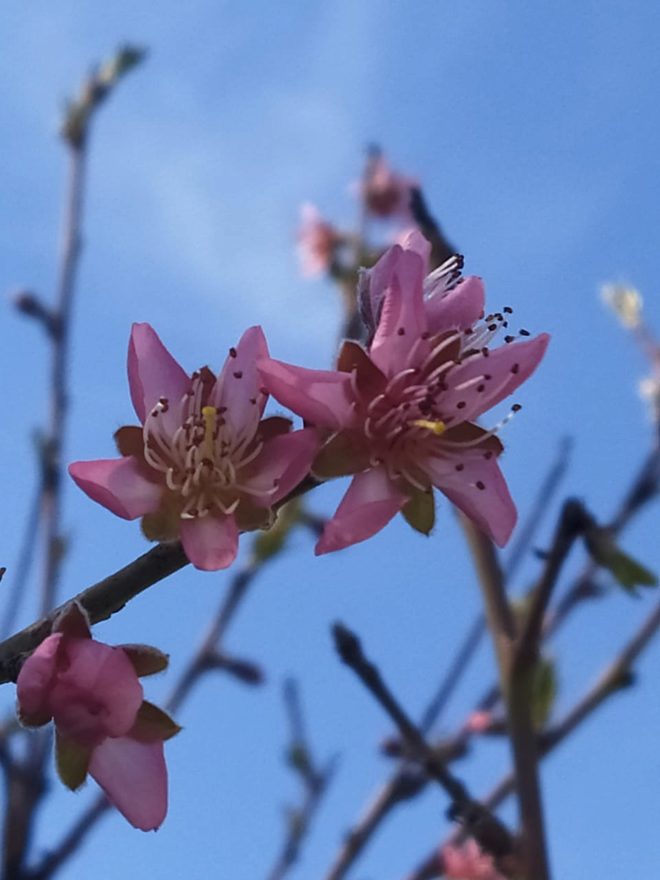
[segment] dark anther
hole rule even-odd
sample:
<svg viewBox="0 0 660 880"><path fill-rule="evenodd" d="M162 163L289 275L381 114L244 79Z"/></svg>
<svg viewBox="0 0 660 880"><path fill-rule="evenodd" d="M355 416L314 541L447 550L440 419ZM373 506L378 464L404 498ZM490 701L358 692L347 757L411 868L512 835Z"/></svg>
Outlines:
<svg viewBox="0 0 660 880"><path fill-rule="evenodd" d="M475 485L476 485L476 488L482 491L486 489L485 484L481 481L477 481Z"/></svg>
<svg viewBox="0 0 660 880"><path fill-rule="evenodd" d="M518 404L514 404L513 406L512 404L511 411L513 412L517 412L521 410L522 409L522 405Z"/></svg>
<svg viewBox="0 0 660 880"><path fill-rule="evenodd" d="M531 336L530 331L529 331L525 329L521 329L520 328L519 333L521 336Z"/></svg>
<svg viewBox="0 0 660 880"><path fill-rule="evenodd" d="M229 349L229 353L230 357L234 358L237 357L237 353L236 348L232 347Z"/></svg>
<svg viewBox="0 0 660 880"><path fill-rule="evenodd" d="M250 402L252 405L256 405L257 403L257 399L255 398L250 398Z"/></svg>
<svg viewBox="0 0 660 880"><path fill-rule="evenodd" d="M493 453L494 454L492 450L487 450L484 454L484 455L485 460L489 460L493 457Z"/></svg>
<svg viewBox="0 0 660 880"><path fill-rule="evenodd" d="M233 373L233 376L237 379L241 379L243 375L243 372L241 371L237 371Z"/></svg>
<svg viewBox="0 0 660 880"><path fill-rule="evenodd" d="M461 409L465 408L466 404L466 402L464 401L459 401L457 404L457 408L460 409Z"/></svg>
<svg viewBox="0 0 660 880"><path fill-rule="evenodd" d="M426 340L430 338L430 334L428 331L424 331L421 335L421 339Z"/></svg>
<svg viewBox="0 0 660 880"><path fill-rule="evenodd" d="M507 314L511 314L513 313L513 309L510 307L506 306L503 308L503 312Z"/></svg>
<svg viewBox="0 0 660 880"><path fill-rule="evenodd" d="M497 330L497 324L495 323L491 324L489 324L487 328L489 331L493 332Z"/></svg>
<svg viewBox="0 0 660 880"><path fill-rule="evenodd" d="M484 374L483 379L484 377L484 380L488 381L492 379L492 376L489 374Z"/></svg>
<svg viewBox="0 0 660 880"><path fill-rule="evenodd" d="M480 393L484 391L486 386L483 384L481 384L477 386L476 391Z"/></svg>
<svg viewBox="0 0 660 880"><path fill-rule="evenodd" d="M520 369L520 365L517 363L511 366L511 373L515 375L516 374L518 374Z"/></svg>
<svg viewBox="0 0 660 880"><path fill-rule="evenodd" d="M460 463L455 465L455 470L459 472L464 470L464 464Z"/></svg>
<svg viewBox="0 0 660 880"><path fill-rule="evenodd" d="M512 336L505 336L505 343L510 343L514 341L516 337Z"/></svg>
<svg viewBox="0 0 660 880"><path fill-rule="evenodd" d="M482 348L481 352L484 357L488 357L490 353L488 348L487 347L483 347L485 348Z"/></svg>

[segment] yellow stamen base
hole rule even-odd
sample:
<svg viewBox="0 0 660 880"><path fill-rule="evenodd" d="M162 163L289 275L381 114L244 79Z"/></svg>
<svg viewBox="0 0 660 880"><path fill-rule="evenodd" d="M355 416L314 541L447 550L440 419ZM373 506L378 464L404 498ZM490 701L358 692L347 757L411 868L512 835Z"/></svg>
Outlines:
<svg viewBox="0 0 660 880"><path fill-rule="evenodd" d="M204 454L206 458L213 460L214 446L214 437L217 424L217 408L213 406L205 406L200 410L205 424L204 447Z"/></svg>
<svg viewBox="0 0 660 880"><path fill-rule="evenodd" d="M429 430L437 436L441 436L445 431L447 427L445 423L440 420L436 421L421 419L410 422L411 426L420 427Z"/></svg>

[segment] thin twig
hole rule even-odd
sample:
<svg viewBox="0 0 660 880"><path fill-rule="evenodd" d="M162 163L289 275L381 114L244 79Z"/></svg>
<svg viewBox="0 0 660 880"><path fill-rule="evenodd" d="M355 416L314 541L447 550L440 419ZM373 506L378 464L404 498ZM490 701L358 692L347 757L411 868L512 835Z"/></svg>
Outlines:
<svg viewBox="0 0 660 880"><path fill-rule="evenodd" d="M419 761L429 775L444 789L451 799L450 814L462 822L469 831L487 851L498 857L510 855L515 849L513 838L507 828L492 814L482 809L481 805L472 798L464 783L451 773L444 759L428 745L421 733L404 711L383 680L378 668L365 657L359 639L341 623L333 625L333 634L337 650L341 658L355 673L396 725L411 755Z"/></svg>

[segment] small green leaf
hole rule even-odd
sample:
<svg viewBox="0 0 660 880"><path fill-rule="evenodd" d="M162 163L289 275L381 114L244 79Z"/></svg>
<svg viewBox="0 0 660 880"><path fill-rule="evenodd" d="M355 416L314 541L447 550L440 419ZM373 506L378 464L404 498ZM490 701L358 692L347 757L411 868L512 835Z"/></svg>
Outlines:
<svg viewBox="0 0 660 880"><path fill-rule="evenodd" d="M585 540L589 551L595 561L611 573L620 586L630 593L635 593L638 586L654 587L658 585L658 579L655 574L620 548L615 542L609 530L594 525L585 535Z"/></svg>
<svg viewBox="0 0 660 880"><path fill-rule="evenodd" d="M138 711L134 725L127 736L142 742L151 742L168 740L178 734L182 729L164 710L144 700Z"/></svg>
<svg viewBox="0 0 660 880"><path fill-rule="evenodd" d="M435 522L435 502L432 489L424 491L422 490L415 490L408 501L402 509L403 516L412 528L421 533L428 536L434 528Z"/></svg>
<svg viewBox="0 0 660 880"><path fill-rule="evenodd" d="M136 674L140 677L149 676L161 672L167 668L169 661L169 655L152 646L137 644L124 644L119 646L128 657L134 667Z"/></svg>
<svg viewBox="0 0 660 880"><path fill-rule="evenodd" d="M63 736L56 730L55 747L57 772L63 784L73 791L79 788L85 782L93 749L83 746Z"/></svg>
<svg viewBox="0 0 660 880"><path fill-rule="evenodd" d="M531 716L533 724L537 730L542 728L550 717L556 699L558 688L555 665L553 661L548 658L540 657L533 672Z"/></svg>
<svg viewBox="0 0 660 880"><path fill-rule="evenodd" d="M299 520L300 504L299 499L294 499L280 509L273 524L269 529L258 534L254 540L252 550L254 561L259 564L275 556L285 548L291 530Z"/></svg>

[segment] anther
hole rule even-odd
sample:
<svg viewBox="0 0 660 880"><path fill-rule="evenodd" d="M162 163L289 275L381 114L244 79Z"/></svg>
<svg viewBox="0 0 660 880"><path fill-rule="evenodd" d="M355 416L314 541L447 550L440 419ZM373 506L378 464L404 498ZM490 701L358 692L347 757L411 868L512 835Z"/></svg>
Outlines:
<svg viewBox="0 0 660 880"><path fill-rule="evenodd" d="M507 335L509 336L505 336L504 340L507 344L512 342L516 339L515 338L514 336Z"/></svg>
<svg viewBox="0 0 660 880"><path fill-rule="evenodd" d="M461 409L465 408L466 404L466 401L459 401L457 404L457 409Z"/></svg>
<svg viewBox="0 0 660 880"><path fill-rule="evenodd" d="M405 329L402 327L400 327L399 329L398 327L397 333L400 337L401 336L405 335Z"/></svg>
<svg viewBox="0 0 660 880"><path fill-rule="evenodd" d="M235 371L233 374L234 378L239 379L241 379L243 375L243 372L241 371Z"/></svg>
<svg viewBox="0 0 660 880"><path fill-rule="evenodd" d="M464 464L460 463L455 465L455 470L459 472L463 471L465 466Z"/></svg>
<svg viewBox="0 0 660 880"><path fill-rule="evenodd" d="M531 335L529 330L524 329L520 329L519 332L520 335L526 337Z"/></svg>
<svg viewBox="0 0 660 880"><path fill-rule="evenodd" d="M477 481L475 485L476 485L476 488L482 491L486 489L485 484L481 481Z"/></svg>
<svg viewBox="0 0 660 880"><path fill-rule="evenodd" d="M507 314L513 314L513 310L511 307L507 306L506 305L503 309L503 312Z"/></svg>
<svg viewBox="0 0 660 880"><path fill-rule="evenodd" d="M518 404L514 404L511 408L511 411L515 413L520 411L522 409L522 405Z"/></svg>
<svg viewBox="0 0 660 880"><path fill-rule="evenodd" d="M484 391L486 386L483 384L481 384L476 387L476 391L480 393Z"/></svg>
<svg viewBox="0 0 660 880"><path fill-rule="evenodd" d="M229 353L230 357L235 358L237 357L237 352L236 348L232 347L229 349Z"/></svg>

